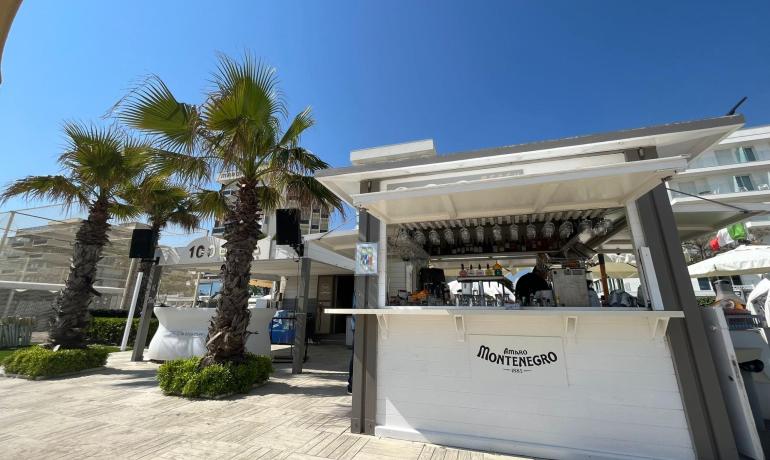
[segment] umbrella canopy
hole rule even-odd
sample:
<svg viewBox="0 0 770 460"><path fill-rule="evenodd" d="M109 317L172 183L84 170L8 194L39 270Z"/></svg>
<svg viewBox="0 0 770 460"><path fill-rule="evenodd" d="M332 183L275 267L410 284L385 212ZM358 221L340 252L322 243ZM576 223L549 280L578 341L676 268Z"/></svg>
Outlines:
<svg viewBox="0 0 770 460"><path fill-rule="evenodd" d="M605 268L608 278L634 278L639 276L634 255L630 254L621 254L617 255L613 254L605 254ZM593 279L600 279L598 257L595 257L592 261L591 275Z"/></svg>
<svg viewBox="0 0 770 460"><path fill-rule="evenodd" d="M744 274L761 274L770 272L770 246L762 245L742 245L737 248L689 266L688 268L691 278L704 277L741 275Z"/></svg>
<svg viewBox="0 0 770 460"><path fill-rule="evenodd" d="M605 267L606 273L609 278L633 278L638 277L638 271L635 266L625 262L606 262ZM598 266L592 267L591 274L593 279L600 279L599 266Z"/></svg>

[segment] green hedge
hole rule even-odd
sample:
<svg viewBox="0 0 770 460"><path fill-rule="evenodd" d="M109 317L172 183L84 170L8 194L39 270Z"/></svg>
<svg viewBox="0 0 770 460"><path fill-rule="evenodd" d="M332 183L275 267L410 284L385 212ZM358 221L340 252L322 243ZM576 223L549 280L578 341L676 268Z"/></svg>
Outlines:
<svg viewBox="0 0 770 460"><path fill-rule="evenodd" d="M99 344L120 345L121 343L125 327L126 319L121 318L92 317L90 324L86 331L87 339L92 343ZM138 328L140 319L133 319L131 330L129 337L129 346L133 346ZM151 319L147 340L148 345L158 327L158 319Z"/></svg>
<svg viewBox="0 0 770 460"><path fill-rule="evenodd" d="M6 373L23 375L29 377L45 377L77 372L82 370L100 367L105 365L109 351L103 347L95 346L84 349L62 349L55 351L38 346L34 346L18 350L4 360L3 364Z"/></svg>
<svg viewBox="0 0 770 460"><path fill-rule="evenodd" d="M89 314L93 317L102 317L123 318L127 318L128 314L128 310L116 309L89 309ZM134 314L134 318L139 318L141 315L140 309L136 308ZM153 309L149 309L154 319L155 317Z"/></svg>
<svg viewBox="0 0 770 460"><path fill-rule="evenodd" d="M711 296L709 297L698 297L696 298L699 306L703 307L707 307L711 305L716 301L715 297Z"/></svg>
<svg viewBox="0 0 770 460"><path fill-rule="evenodd" d="M237 393L244 394L249 392L254 385L266 382L273 371L271 360L269 357L247 353L245 362L238 364L227 363L211 365L200 370L197 367L200 360L198 357L169 361L160 366L158 373L159 386L166 395L175 395L189 397L204 397L209 398Z"/></svg>

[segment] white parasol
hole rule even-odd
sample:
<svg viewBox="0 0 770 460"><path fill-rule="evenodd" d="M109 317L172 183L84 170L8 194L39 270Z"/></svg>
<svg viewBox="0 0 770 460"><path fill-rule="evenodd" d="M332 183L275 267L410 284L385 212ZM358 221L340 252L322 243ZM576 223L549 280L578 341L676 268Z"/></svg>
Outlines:
<svg viewBox="0 0 770 460"><path fill-rule="evenodd" d="M726 276L749 274L761 274L770 272L770 246L762 245L741 245L735 249L691 265L688 268L691 278L703 277Z"/></svg>

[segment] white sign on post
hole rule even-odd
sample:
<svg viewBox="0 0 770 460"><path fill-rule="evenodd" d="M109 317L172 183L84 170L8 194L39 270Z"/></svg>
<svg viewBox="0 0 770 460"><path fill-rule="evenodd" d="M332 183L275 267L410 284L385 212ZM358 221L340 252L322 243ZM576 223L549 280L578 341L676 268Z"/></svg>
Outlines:
<svg viewBox="0 0 770 460"><path fill-rule="evenodd" d="M563 386L568 385L563 344L560 337L509 336L487 335L469 335L468 343L471 375L473 380L483 384L506 385L525 384L530 385Z"/></svg>
<svg viewBox="0 0 770 460"><path fill-rule="evenodd" d="M378 243L372 243L366 242L364 243L357 243L356 247L355 264L355 275L377 275L378 253Z"/></svg>

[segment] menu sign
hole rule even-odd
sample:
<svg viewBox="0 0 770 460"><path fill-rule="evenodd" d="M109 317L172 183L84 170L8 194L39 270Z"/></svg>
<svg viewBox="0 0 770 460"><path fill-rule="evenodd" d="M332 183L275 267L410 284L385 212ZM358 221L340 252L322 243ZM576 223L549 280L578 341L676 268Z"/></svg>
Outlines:
<svg viewBox="0 0 770 460"><path fill-rule="evenodd" d="M490 384L527 384L557 386L564 386L568 385L562 339L557 337L476 335L469 335L470 370L473 380Z"/></svg>

